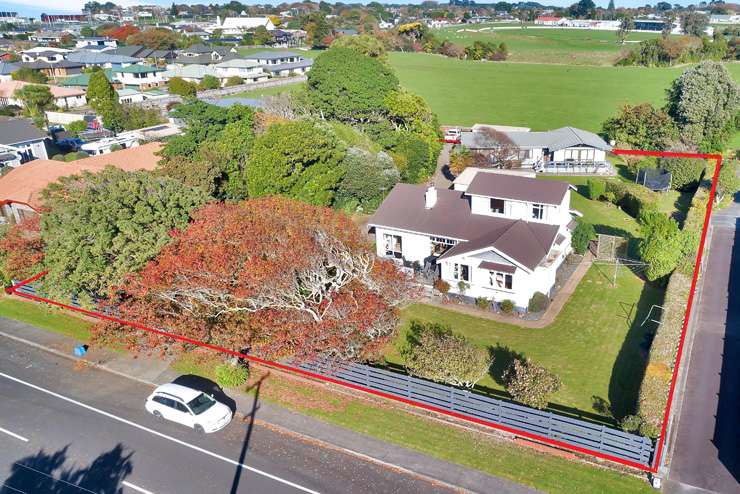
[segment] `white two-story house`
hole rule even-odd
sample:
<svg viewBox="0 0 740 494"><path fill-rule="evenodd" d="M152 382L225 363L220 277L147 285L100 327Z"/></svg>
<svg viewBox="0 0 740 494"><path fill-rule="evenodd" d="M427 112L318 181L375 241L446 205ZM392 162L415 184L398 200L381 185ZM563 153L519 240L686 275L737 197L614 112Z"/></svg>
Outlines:
<svg viewBox="0 0 740 494"><path fill-rule="evenodd" d="M126 87L141 90L145 90L159 87L165 85L165 80L162 75L164 69L146 65L131 65L126 67L117 68L112 71L114 78Z"/></svg>
<svg viewBox="0 0 740 494"><path fill-rule="evenodd" d="M570 212L570 189L567 183L496 173L477 173L465 190L454 190L399 183L391 192L371 219L368 225L375 230L377 256L394 259L401 264L435 269L438 276L450 285L450 292L472 297L483 297L493 301L511 300L519 308L526 308L535 291L549 295L555 283L557 270L571 250L571 234L575 224Z"/></svg>

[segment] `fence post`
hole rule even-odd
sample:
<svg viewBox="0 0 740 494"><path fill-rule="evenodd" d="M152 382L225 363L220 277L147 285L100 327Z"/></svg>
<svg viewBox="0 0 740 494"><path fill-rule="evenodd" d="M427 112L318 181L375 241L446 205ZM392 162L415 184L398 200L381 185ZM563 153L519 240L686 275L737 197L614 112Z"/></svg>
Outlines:
<svg viewBox="0 0 740 494"><path fill-rule="evenodd" d="M366 365L363 365L363 368L365 372L365 384L367 388L370 388L370 367Z"/></svg>
<svg viewBox="0 0 740 494"><path fill-rule="evenodd" d="M411 399L411 377L407 375L405 376L406 392L406 397L409 399Z"/></svg>

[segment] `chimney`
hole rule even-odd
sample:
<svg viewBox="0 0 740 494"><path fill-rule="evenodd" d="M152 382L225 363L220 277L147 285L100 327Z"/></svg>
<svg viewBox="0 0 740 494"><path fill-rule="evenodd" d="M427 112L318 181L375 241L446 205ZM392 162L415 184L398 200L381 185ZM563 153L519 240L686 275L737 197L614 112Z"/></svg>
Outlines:
<svg viewBox="0 0 740 494"><path fill-rule="evenodd" d="M437 191L433 184L429 185L425 194L425 209L431 209L436 205L437 201Z"/></svg>

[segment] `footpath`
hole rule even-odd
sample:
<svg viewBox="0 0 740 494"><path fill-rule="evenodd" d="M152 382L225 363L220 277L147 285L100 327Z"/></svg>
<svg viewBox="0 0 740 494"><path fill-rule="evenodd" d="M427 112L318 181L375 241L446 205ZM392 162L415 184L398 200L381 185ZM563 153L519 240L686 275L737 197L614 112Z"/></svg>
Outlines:
<svg viewBox="0 0 740 494"><path fill-rule="evenodd" d="M237 392L229 394L236 404L236 413L248 418L255 409L254 422L320 446L341 451L363 461L368 461L464 492L508 494L527 494L539 492L531 488L427 456L421 453L407 449L262 401L256 406L253 396ZM151 386L155 386L173 381L179 375L170 368L168 362L155 356L135 358L129 354L106 349L92 349L80 359L73 356L73 348L78 342L71 338L44 330L22 322L0 317L0 339L7 338L73 360L83 360L89 365Z"/></svg>

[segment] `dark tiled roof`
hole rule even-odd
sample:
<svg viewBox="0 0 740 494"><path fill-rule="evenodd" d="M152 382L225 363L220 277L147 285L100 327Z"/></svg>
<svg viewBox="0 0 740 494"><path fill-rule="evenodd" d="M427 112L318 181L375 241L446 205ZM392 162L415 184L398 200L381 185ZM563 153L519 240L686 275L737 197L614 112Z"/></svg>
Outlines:
<svg viewBox="0 0 740 494"><path fill-rule="evenodd" d="M466 190L468 194L475 195L553 205L560 205L568 189L568 183L564 182L537 179L496 173L477 173Z"/></svg>
<svg viewBox="0 0 740 494"><path fill-rule="evenodd" d="M479 264L478 268L507 273L515 273L516 267L512 265L503 264L487 261L483 261Z"/></svg>
<svg viewBox="0 0 740 494"><path fill-rule="evenodd" d="M397 184L370 220L370 225L410 231L429 235L447 237L463 241L445 253L442 257L448 257L490 247L494 248L528 268L533 270L548 253L558 231L557 226L483 215L471 214L469 201L460 190L437 189L437 202L433 208L426 210L424 196L427 189L423 186L404 184Z"/></svg>
<svg viewBox="0 0 740 494"><path fill-rule="evenodd" d="M293 69L310 67L314 64L312 59L306 59L297 62L289 63L285 63L274 65L264 65L263 70L267 72L279 72L285 70L293 70Z"/></svg>
<svg viewBox="0 0 740 494"><path fill-rule="evenodd" d="M23 142L32 141L46 138L47 134L43 132L33 125L32 120L27 118L13 118L0 116L0 144L11 145Z"/></svg>
<svg viewBox="0 0 740 494"><path fill-rule="evenodd" d="M202 65L207 65L214 64L230 60L237 58L237 56L233 54L229 54L217 59L212 57L210 53L206 54L202 54L195 56L190 56L180 55L175 58L173 62L176 64L187 65L191 65L195 64Z"/></svg>
<svg viewBox="0 0 740 494"><path fill-rule="evenodd" d="M22 66L27 68L36 70L40 69L59 68L79 68L84 67L82 63L65 60L62 60L58 62L48 62L40 60L36 60L38 61L22 63Z"/></svg>

